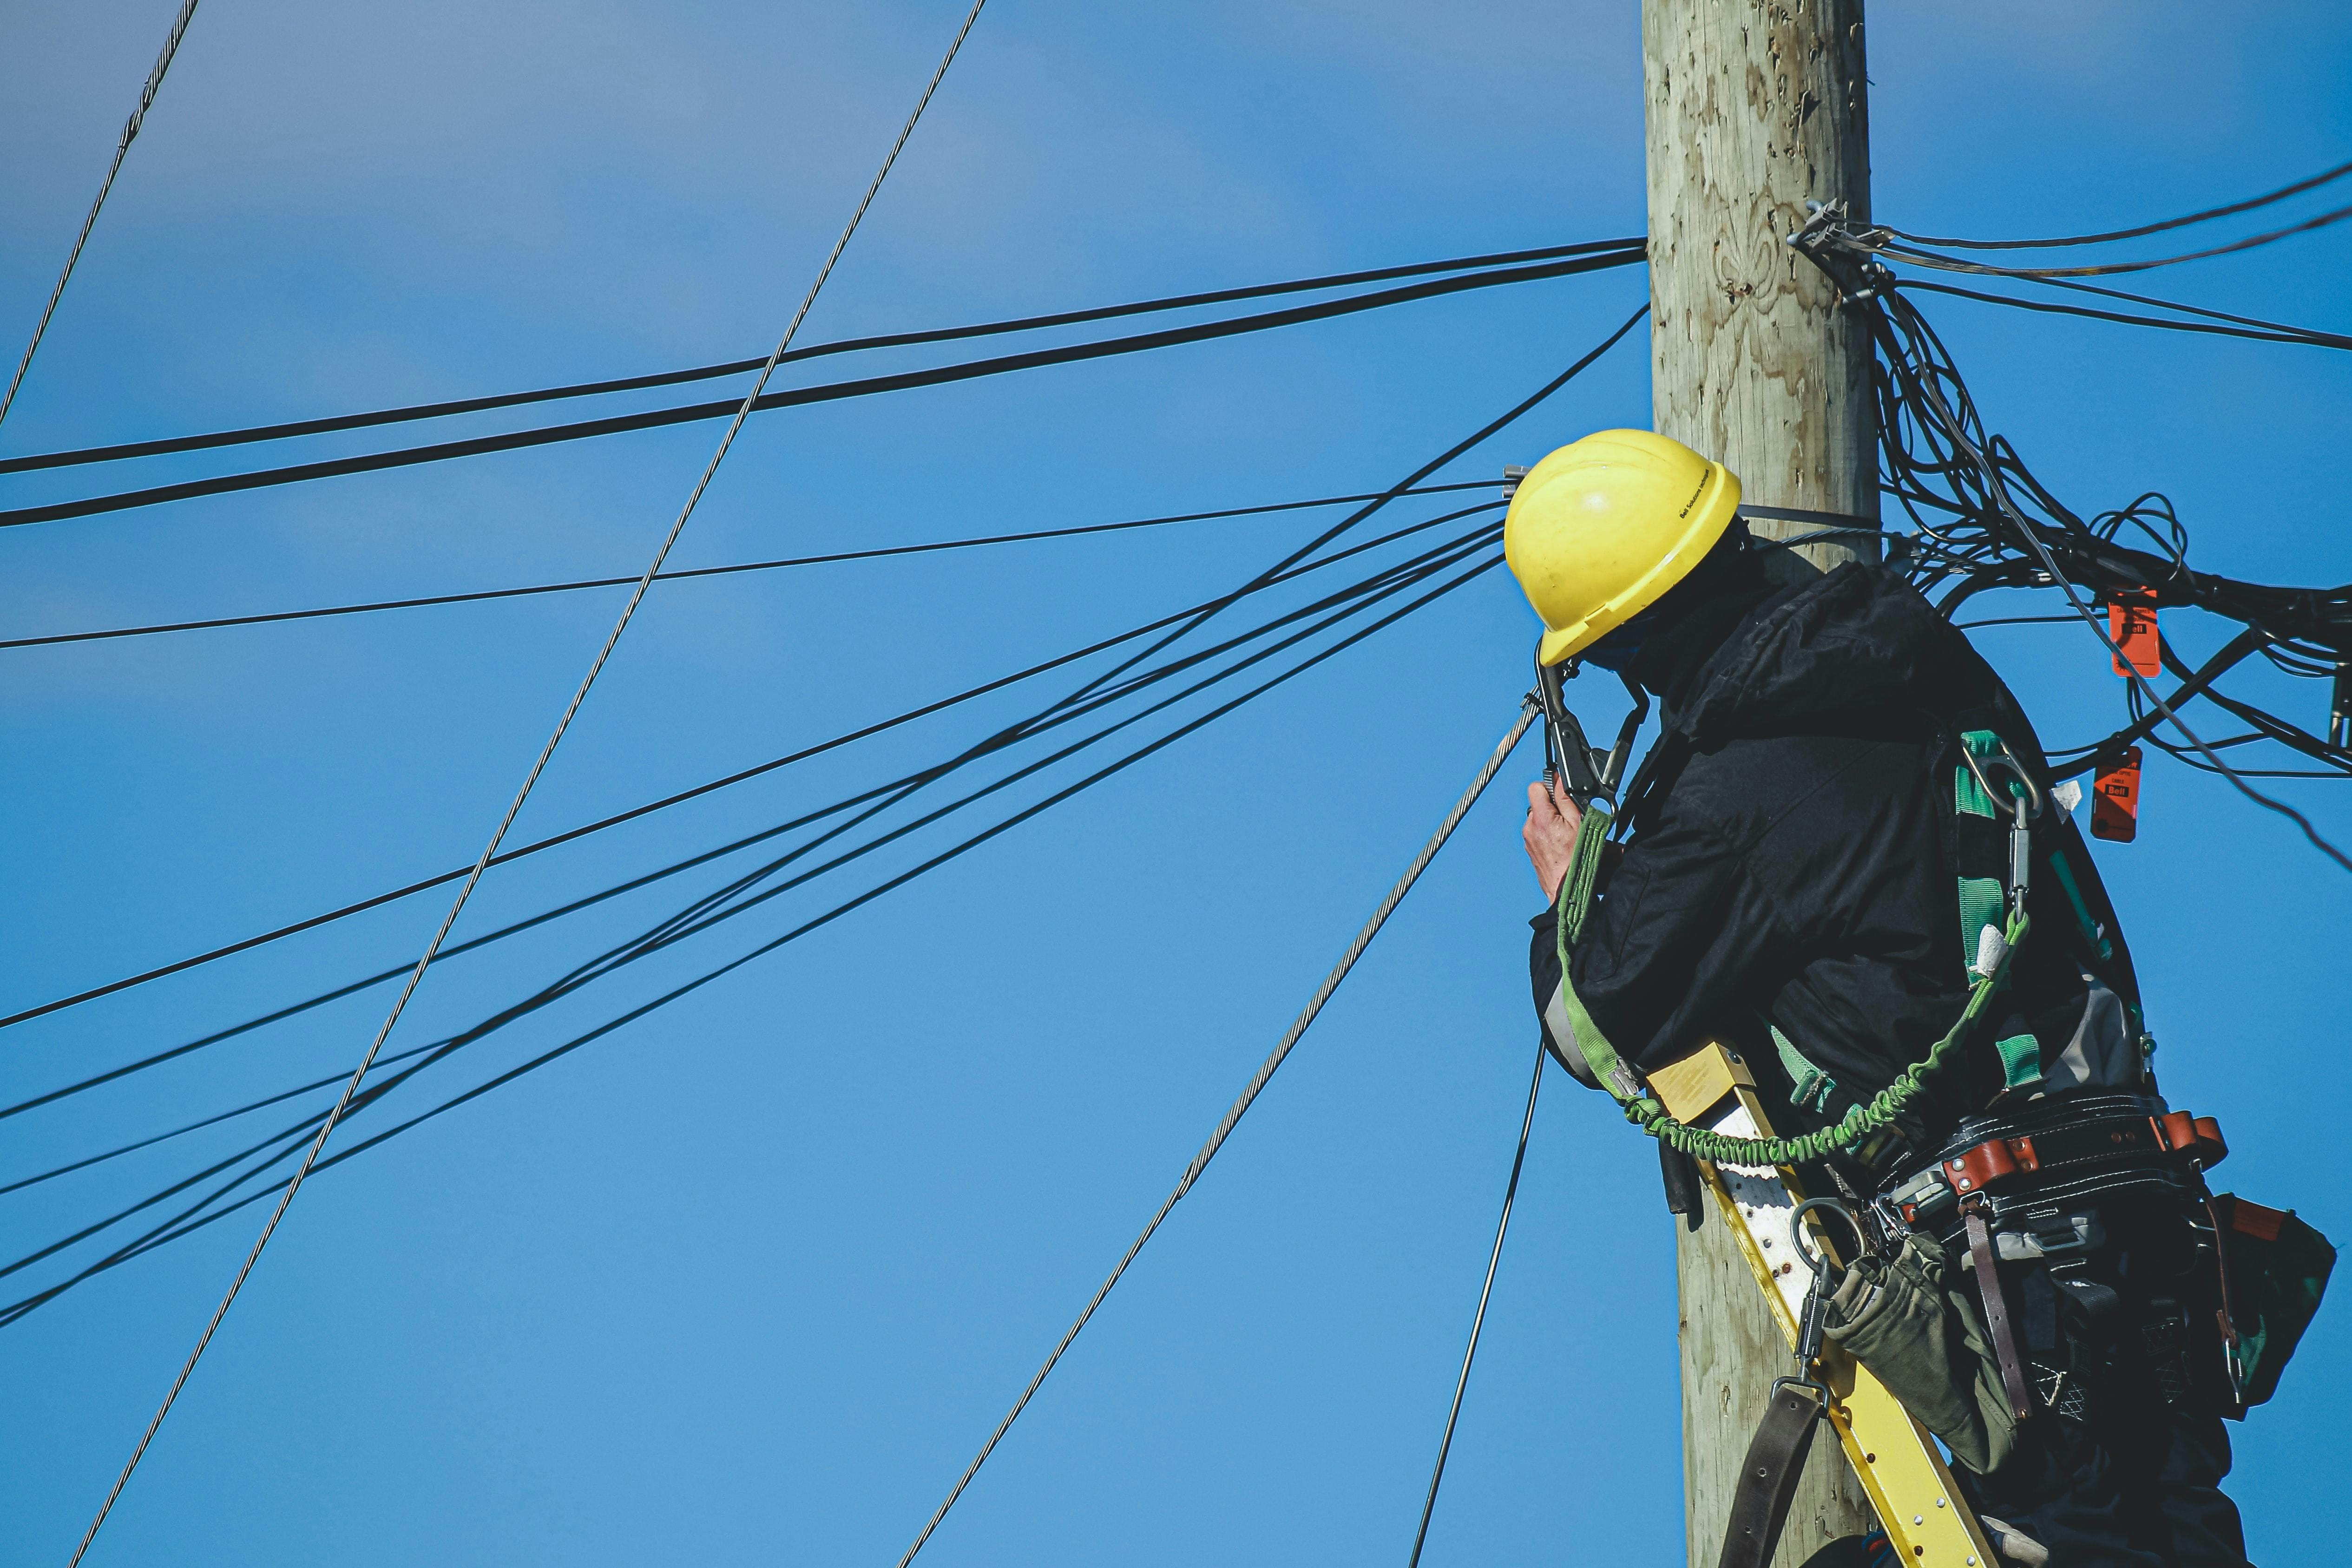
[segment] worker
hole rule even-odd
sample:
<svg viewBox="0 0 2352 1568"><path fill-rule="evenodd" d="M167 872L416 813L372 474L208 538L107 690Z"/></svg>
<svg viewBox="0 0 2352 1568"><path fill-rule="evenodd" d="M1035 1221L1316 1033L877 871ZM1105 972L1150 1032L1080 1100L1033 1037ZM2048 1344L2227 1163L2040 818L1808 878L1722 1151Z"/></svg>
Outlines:
<svg viewBox="0 0 2352 1568"><path fill-rule="evenodd" d="M1829 1156L1819 1184L1881 1219L1900 1211L1888 1194L1926 1195L1940 1158L1986 1127L2060 1128L2126 1107L2160 1114L2130 955L2066 808L2051 801L2047 761L2018 703L1972 646L1893 570L1857 563L1778 586L1738 512L1740 482L1719 464L1655 434L1601 432L1552 453L1521 479L1507 516L1507 559L1543 624L1540 664L1612 671L1657 700L1661 735L1625 793L1564 974L1557 919L1584 813L1556 778L1529 786L1524 844L1552 907L1535 921L1531 978L1547 1045L1570 1072L1630 1102L1639 1080L1716 1040L1740 1044L1785 1132L1829 1127L1896 1080L1955 1027L1987 960L2007 964L2000 989L1950 1071L1937 1073L1883 1135ZM2221 1289L2199 1179L2151 1156L2037 1203L2032 1181L2015 1184L1988 1227L2000 1299L1976 1308L1995 1328L2020 1420L1989 1473L1956 1472L1971 1502L2046 1549L2048 1563L2244 1568L2239 1513L2219 1489L2231 1461L2221 1415L2238 1414L2219 1327ZM2018 887L1979 877L1994 904L1969 915L1962 844L2025 832L2040 873ZM2003 961L1999 900L2013 894L2032 925ZM1974 1281L1954 1203L1944 1205L1941 1239L1957 1249L1951 1279ZM1612 1052L1635 1081L1604 1084L1591 1064Z"/></svg>

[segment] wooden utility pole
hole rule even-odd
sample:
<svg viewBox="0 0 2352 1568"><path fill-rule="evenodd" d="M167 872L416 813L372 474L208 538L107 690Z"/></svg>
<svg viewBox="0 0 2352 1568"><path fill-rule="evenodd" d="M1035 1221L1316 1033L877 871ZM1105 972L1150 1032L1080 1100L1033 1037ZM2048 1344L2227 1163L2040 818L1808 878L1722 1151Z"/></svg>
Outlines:
<svg viewBox="0 0 2352 1568"><path fill-rule="evenodd" d="M1643 0L1654 428L1727 465L1741 479L1747 502L1876 519L1875 415L1869 395L1870 347L1864 332L1838 311L1826 280L1785 241L1806 222L1806 201L1847 203L1855 220L1869 216L1867 117L1862 0ZM1739 1464L1772 1379L1790 1367L1790 1351L1727 1227L1712 1218L1696 1232L1677 1231L1686 1541L1693 1568L1716 1562ZM1795 1568L1830 1540L1864 1533L1874 1521L1836 1444L1816 1442L1774 1564ZM1784 570L1824 570L1858 554L1842 542L1773 552ZM1783 538L1810 531L1810 524L1756 521L1756 532Z"/></svg>

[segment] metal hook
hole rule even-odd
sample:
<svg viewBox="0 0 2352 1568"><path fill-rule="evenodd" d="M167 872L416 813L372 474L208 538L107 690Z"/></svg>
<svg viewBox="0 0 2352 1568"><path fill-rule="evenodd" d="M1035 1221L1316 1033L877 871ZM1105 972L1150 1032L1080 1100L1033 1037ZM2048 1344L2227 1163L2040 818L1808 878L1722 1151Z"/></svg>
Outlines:
<svg viewBox="0 0 2352 1568"><path fill-rule="evenodd" d="M1856 1257L1870 1250L1868 1239L1857 1218L1839 1198L1819 1197L1801 1201L1792 1211L1790 1222L1790 1240L1798 1255L1819 1282L1833 1265L1826 1252L1816 1252L1807 1245L1803 1217L1815 1209L1833 1211L1845 1220L1853 1232L1856 1242Z"/></svg>
<svg viewBox="0 0 2352 1568"><path fill-rule="evenodd" d="M1546 720L1548 755L1561 784L1581 806L1596 798L1613 799L1613 792L1596 769L1594 755L1574 715L1567 709L1561 689L1563 672L1560 666L1543 664L1538 643L1536 659L1537 690L1540 697Z"/></svg>

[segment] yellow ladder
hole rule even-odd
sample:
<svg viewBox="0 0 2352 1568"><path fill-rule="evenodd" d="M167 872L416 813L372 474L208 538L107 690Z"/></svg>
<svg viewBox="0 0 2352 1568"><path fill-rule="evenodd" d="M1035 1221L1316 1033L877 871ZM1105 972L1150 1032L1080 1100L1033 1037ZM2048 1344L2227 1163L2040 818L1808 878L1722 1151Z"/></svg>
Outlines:
<svg viewBox="0 0 2352 1568"><path fill-rule="evenodd" d="M1832 1396L1826 1413L1901 1562L1927 1568L1997 1568L2000 1561L1958 1490L1931 1437L1870 1372L1832 1343L1823 1346L1817 1371ZM1790 1218L1803 1195L1791 1168L1698 1163L1698 1170L1717 1202L1719 1218L1731 1228L1793 1353L1811 1274L1791 1246ZM1650 1087L1677 1121L1730 1136L1775 1136L1742 1056L1717 1043L1649 1077ZM1812 1245L1835 1258L1834 1242L1808 1216Z"/></svg>

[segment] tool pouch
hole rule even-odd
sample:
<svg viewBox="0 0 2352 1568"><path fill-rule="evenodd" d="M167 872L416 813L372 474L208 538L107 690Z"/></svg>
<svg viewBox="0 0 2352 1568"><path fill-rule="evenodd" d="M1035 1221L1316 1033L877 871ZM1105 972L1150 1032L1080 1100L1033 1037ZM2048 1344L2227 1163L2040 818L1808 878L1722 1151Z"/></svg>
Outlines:
<svg viewBox="0 0 2352 1568"><path fill-rule="evenodd" d="M2221 1193L2212 1199L2223 1240L2244 1406L2263 1404L2275 1391L2279 1377L2320 1303L2336 1251L2323 1235L2288 1210L2281 1212Z"/></svg>
<svg viewBox="0 0 2352 1568"><path fill-rule="evenodd" d="M1948 1446L1956 1461L1978 1474L1997 1470L2014 1449L2016 1424L1985 1329L1973 1301L1950 1281L1948 1259L1934 1239L1914 1231L1892 1260L1872 1256L1857 1260L1831 1297L1824 1334L1871 1371L1912 1416Z"/></svg>

